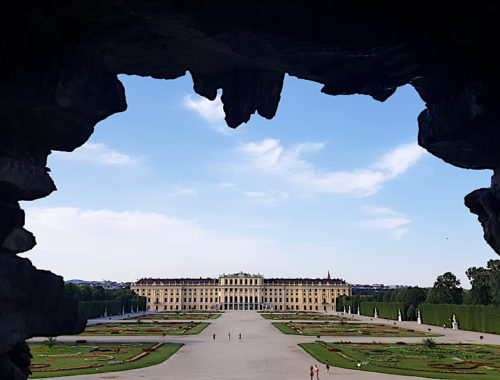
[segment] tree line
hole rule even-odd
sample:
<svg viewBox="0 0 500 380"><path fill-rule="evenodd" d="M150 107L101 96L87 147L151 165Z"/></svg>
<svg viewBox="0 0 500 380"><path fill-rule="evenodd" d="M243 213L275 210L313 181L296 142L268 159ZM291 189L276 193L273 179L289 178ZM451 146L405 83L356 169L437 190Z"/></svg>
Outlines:
<svg viewBox="0 0 500 380"><path fill-rule="evenodd" d="M359 295L348 297L343 297L337 301L342 305L348 304L357 307L361 301L384 302L393 302L404 303L406 310L406 314L409 319L415 319L417 314L417 308L421 303L438 304L492 305L500 306L500 260L489 260L485 268L481 267L471 267L465 272L471 284L471 290L464 290L461 286L460 280L451 272L447 272L442 275L438 276L432 288L411 287L398 289L394 289L387 291L380 291L373 295Z"/></svg>
<svg viewBox="0 0 500 380"><path fill-rule="evenodd" d="M101 286L78 285L71 283L65 283L65 291L68 296L72 297L78 301L96 301L113 300L120 301L124 304L128 304L131 301L136 301L140 298L135 292L128 288L112 289L106 289Z"/></svg>

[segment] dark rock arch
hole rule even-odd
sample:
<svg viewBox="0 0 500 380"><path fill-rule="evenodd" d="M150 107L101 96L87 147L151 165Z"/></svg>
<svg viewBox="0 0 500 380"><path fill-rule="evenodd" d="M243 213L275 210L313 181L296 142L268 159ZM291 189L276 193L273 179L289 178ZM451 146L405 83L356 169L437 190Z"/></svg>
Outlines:
<svg viewBox="0 0 500 380"><path fill-rule="evenodd" d="M53 150L70 151L83 144L90 136L96 123L112 114L126 109L124 90L116 75L122 73L172 79L191 71L196 92L212 100L220 87L228 126L236 127L256 112L268 119L275 115L285 73L322 83L325 94L367 94L380 101L387 99L399 86L409 83L415 87L427 106L419 117L419 144L450 164L465 168L494 170L491 188L475 190L466 197L466 204L482 223L486 241L500 254L500 193L497 169L500 163L499 102L499 76L493 54L499 44L497 29L500 4L489 1L402 2L398 1L275 1L271 2L221 1L114 0L102 1L76 0L32 1L20 0L5 6L1 13L0 130L0 379L22 379L27 376L29 359L25 338L80 332L84 324L73 301L64 298L62 279L52 273L38 270L15 254L31 249L35 243L34 236L24 229L24 214L17 202L46 196L56 189L46 169L46 156Z"/></svg>

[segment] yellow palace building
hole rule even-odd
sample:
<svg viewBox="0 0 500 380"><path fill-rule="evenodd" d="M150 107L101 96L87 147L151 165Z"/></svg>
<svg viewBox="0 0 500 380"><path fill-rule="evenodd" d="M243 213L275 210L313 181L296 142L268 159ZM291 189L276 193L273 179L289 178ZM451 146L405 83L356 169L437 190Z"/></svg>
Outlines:
<svg viewBox="0 0 500 380"><path fill-rule="evenodd" d="M221 275L217 278L140 279L130 287L137 294L147 298L147 310L156 311L204 310L285 310L318 311L335 310L336 298L343 295L351 296L352 286L341 279L331 279L329 272L327 278L265 278L261 275L254 275L241 272L235 274Z"/></svg>

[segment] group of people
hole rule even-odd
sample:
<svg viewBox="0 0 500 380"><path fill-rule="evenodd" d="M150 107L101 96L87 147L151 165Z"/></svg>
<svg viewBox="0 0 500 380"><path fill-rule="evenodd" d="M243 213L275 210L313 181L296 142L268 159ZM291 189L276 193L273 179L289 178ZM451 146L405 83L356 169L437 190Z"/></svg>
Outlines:
<svg viewBox="0 0 500 380"><path fill-rule="evenodd" d="M320 371L317 365L315 364L314 366L310 366L310 379L313 380L314 380L314 375L316 375L316 380L319 380L319 373ZM325 371L328 376L330 368L328 361L327 359L325 362Z"/></svg>
<svg viewBox="0 0 500 380"><path fill-rule="evenodd" d="M238 338L241 342L242 338L242 336L240 332ZM231 340L231 334L229 331L228 336L228 340ZM216 334L214 332L213 337L214 342L216 338Z"/></svg>

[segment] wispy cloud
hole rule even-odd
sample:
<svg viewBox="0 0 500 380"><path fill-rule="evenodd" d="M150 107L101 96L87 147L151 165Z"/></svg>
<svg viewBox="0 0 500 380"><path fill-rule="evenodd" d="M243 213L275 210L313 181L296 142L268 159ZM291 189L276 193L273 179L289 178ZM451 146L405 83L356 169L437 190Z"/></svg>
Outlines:
<svg viewBox="0 0 500 380"><path fill-rule="evenodd" d="M264 192L256 192L246 191L248 192L244 192L244 196L245 195L251 198L262 198L267 197L267 194Z"/></svg>
<svg viewBox="0 0 500 380"><path fill-rule="evenodd" d="M290 194L286 192L278 191L263 192L253 191L247 191L242 193L253 202L262 205L273 205L278 202L286 200L290 198Z"/></svg>
<svg viewBox="0 0 500 380"><path fill-rule="evenodd" d="M53 157L63 159L84 162L107 166L125 166L129 167L134 166L139 166L142 160L139 158L135 158L127 154L115 151L116 150L111 149L104 144L100 143L87 143L70 153L64 152L56 152L52 153Z"/></svg>
<svg viewBox="0 0 500 380"><path fill-rule="evenodd" d="M236 184L232 183L225 182L221 182L217 184L219 185L218 186L223 189L231 189L236 187Z"/></svg>
<svg viewBox="0 0 500 380"><path fill-rule="evenodd" d="M411 222L411 219L402 217L393 217L391 218L381 218L362 221L354 224L360 228L375 229L379 229L388 231L392 236L396 238L400 238L407 233L409 229L405 226Z"/></svg>
<svg viewBox="0 0 500 380"><path fill-rule="evenodd" d="M392 215L390 216L400 215L400 213L395 211L390 208L386 207L368 206L364 206L363 209L365 212L371 215Z"/></svg>
<svg viewBox="0 0 500 380"><path fill-rule="evenodd" d="M195 98L190 94L184 97L182 105L189 110L196 112L201 118L207 122L211 128L224 135L230 135L234 133L225 123L224 119L225 115L223 109L223 105L219 94L213 102L203 97L197 96Z"/></svg>
<svg viewBox="0 0 500 380"><path fill-rule="evenodd" d="M387 153L373 164L365 168L360 168L349 171L325 171L317 169L314 165L300 156L305 153L313 153L321 151L324 147L324 143L304 143L294 145L287 149L276 139L266 139L259 142L243 144L240 149L248 159L248 169L256 170L262 173L267 173L299 186L303 190L315 193L329 193L350 194L358 196L366 196L371 195L379 191L384 183L405 172L420 159L425 151L415 143L402 145Z"/></svg>
<svg viewBox="0 0 500 380"><path fill-rule="evenodd" d="M144 276L161 277L191 276L196 275L213 276L223 272L233 272L240 269L256 273L263 270L261 264L266 261L266 270L282 274L284 264L295 249L277 241L248 235L242 236L225 231L218 231L207 228L197 221L178 218L159 213L138 211L86 210L70 207L64 208L27 208L27 228L36 234L38 244L29 256L39 268L49 268L57 273L63 274L66 278L100 279L104 278L125 281L132 281Z"/></svg>
<svg viewBox="0 0 500 380"><path fill-rule="evenodd" d="M190 196L198 194L198 190L194 188L180 188L176 190L169 193L167 194L170 196Z"/></svg>

